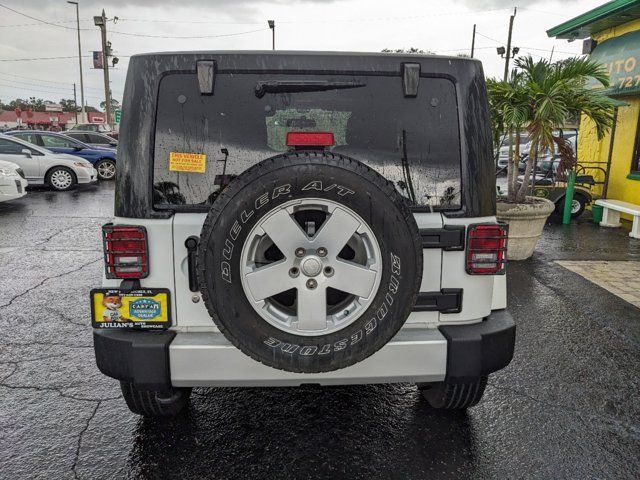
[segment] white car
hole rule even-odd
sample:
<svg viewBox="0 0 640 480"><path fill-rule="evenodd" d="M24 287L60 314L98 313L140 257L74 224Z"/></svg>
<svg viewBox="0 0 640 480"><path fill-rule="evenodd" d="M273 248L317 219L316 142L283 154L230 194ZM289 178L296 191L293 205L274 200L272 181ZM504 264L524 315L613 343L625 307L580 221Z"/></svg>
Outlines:
<svg viewBox="0 0 640 480"><path fill-rule="evenodd" d="M0 160L0 202L12 200L20 198L26 195L26 187L28 183L21 168L17 164L10 162Z"/></svg>
<svg viewBox="0 0 640 480"><path fill-rule="evenodd" d="M0 134L0 160L14 163L23 170L26 179L30 185L48 185L52 190L63 191L68 190L79 184L97 183L97 172L91 163L76 156L65 154L59 154L17 138Z"/></svg>

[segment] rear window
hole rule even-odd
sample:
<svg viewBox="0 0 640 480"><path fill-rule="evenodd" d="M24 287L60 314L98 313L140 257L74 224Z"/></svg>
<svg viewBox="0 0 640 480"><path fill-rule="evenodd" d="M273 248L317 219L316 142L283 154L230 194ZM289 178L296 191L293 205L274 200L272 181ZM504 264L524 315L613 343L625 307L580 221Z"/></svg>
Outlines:
<svg viewBox="0 0 640 480"><path fill-rule="evenodd" d="M216 74L214 96L200 95L196 74L169 74L160 82L154 152L154 203L157 208L205 206L213 202L225 183L259 161L289 150L286 144L286 132L333 132L335 144L328 150L349 156L366 164L394 183L396 189L415 206L450 210L460 208L460 143L457 106L454 83L445 78L421 78L417 98L403 97L401 78L397 76L240 74ZM256 93L256 87L267 82L297 82L302 81L318 81L351 86L320 91L284 91ZM171 162L172 158L189 158L195 172Z"/></svg>

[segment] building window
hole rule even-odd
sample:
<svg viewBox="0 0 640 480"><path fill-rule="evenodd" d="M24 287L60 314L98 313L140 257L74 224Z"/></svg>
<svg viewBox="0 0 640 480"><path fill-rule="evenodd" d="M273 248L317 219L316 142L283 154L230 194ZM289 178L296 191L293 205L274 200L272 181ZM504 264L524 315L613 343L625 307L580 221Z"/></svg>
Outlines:
<svg viewBox="0 0 640 480"><path fill-rule="evenodd" d="M635 142L632 159L631 171L631 175L640 175L640 114L639 116L636 128L636 135Z"/></svg>

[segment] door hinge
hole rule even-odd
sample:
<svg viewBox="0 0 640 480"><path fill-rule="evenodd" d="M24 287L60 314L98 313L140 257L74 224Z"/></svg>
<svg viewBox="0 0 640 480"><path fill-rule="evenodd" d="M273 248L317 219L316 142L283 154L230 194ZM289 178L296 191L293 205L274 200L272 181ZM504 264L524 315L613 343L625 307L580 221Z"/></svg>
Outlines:
<svg viewBox="0 0 640 480"><path fill-rule="evenodd" d="M453 289L445 288L438 292L421 292L419 293L415 304L412 310L417 312L424 311L437 311L441 313L460 313L462 309L463 289Z"/></svg>
<svg viewBox="0 0 640 480"><path fill-rule="evenodd" d="M441 228L424 228L420 229L420 233L422 240L422 248L441 248L446 251L459 251L464 250L465 242L465 225L447 225Z"/></svg>

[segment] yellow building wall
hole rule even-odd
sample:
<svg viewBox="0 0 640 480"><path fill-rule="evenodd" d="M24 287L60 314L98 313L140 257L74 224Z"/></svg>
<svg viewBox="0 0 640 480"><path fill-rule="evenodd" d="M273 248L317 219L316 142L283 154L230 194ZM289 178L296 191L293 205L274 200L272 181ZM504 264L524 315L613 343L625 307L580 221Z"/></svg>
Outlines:
<svg viewBox="0 0 640 480"><path fill-rule="evenodd" d="M629 105L619 107L611 166L609 175L608 198L617 199L640 205L640 180L634 180L626 178L630 172L633 152L640 113L640 96L624 96L617 98ZM595 129L591 121L583 116L581 122L578 144L578 160L580 164L590 164L595 167L606 168L611 138L610 134L606 135L601 141L597 140ZM599 32L592 37L599 42L636 30L640 30L640 18L619 26ZM604 176L601 171L594 168L588 171L598 181L604 181ZM595 186L594 193L601 194L601 186ZM621 215L628 219L632 217Z"/></svg>

